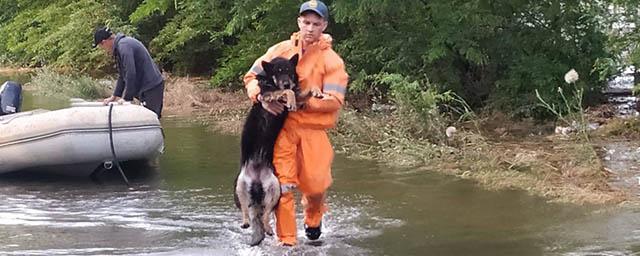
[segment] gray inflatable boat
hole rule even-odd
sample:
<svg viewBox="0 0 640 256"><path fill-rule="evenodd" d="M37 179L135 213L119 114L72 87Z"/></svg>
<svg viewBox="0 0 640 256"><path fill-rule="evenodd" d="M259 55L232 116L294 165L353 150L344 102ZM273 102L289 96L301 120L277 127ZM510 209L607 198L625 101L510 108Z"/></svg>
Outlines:
<svg viewBox="0 0 640 256"><path fill-rule="evenodd" d="M37 110L0 116L0 174L19 171L32 171L75 176L88 176L95 170L114 161L111 143L112 141L117 161L142 160L156 158L164 149L161 125L155 113L139 105L126 104L114 104L112 108L108 106L103 106L101 102L87 102L78 99L68 108L53 111ZM111 111L111 122L109 122L109 115Z"/></svg>

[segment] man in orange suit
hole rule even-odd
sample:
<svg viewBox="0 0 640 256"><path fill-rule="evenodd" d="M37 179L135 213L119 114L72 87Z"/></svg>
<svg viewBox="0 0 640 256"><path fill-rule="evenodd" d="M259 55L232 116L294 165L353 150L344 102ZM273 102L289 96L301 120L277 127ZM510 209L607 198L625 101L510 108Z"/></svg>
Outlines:
<svg viewBox="0 0 640 256"><path fill-rule="evenodd" d="M302 92L315 86L323 91L323 98L312 98L298 111L290 112L276 142L273 161L279 181L283 189L276 213L276 231L281 245L290 246L297 244L297 234L295 214L295 199L291 188L297 188L302 194L302 202L304 209L305 234L308 239L315 240L320 237L322 217L327 208L325 203L326 191L332 183L331 168L334 153L326 130L335 127L339 111L343 104L347 88L348 78L343 60L332 48L332 37L323 33L327 27L329 14L327 6L323 2L311 0L301 4L297 23L300 30L293 34L290 39L272 46L264 55L257 59L251 69L243 78L249 98L255 102L259 101L260 88L255 76L263 72L261 65L262 61L270 61L276 57L290 58L297 53L300 57L296 70L299 77ZM284 104L275 102L262 102L263 107L272 114L284 112Z"/></svg>

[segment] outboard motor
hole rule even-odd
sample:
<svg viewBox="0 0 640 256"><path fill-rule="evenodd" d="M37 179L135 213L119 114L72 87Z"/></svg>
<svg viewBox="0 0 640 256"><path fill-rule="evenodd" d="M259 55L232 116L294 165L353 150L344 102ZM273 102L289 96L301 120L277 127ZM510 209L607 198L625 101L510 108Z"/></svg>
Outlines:
<svg viewBox="0 0 640 256"><path fill-rule="evenodd" d="M6 115L16 113L20 111L22 100L22 87L19 83L12 81L8 81L0 86L0 115Z"/></svg>

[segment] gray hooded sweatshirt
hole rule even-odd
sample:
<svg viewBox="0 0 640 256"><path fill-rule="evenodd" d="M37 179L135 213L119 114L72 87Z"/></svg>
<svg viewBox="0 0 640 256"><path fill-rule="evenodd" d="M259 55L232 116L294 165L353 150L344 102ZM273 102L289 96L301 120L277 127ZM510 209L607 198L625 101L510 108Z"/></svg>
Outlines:
<svg viewBox="0 0 640 256"><path fill-rule="evenodd" d="M139 99L142 92L149 90L161 85L163 81L160 71L147 50L141 42L134 38L126 36L119 32L116 36L113 46L114 57L116 61L119 75L113 95L118 97L122 97L127 101L131 101L135 97ZM124 91L124 97L122 96Z"/></svg>

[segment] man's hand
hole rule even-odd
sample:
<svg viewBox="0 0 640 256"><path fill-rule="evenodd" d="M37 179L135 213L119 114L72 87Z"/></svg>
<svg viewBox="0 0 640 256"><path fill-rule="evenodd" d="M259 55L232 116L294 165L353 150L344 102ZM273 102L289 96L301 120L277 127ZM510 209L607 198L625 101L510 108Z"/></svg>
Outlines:
<svg viewBox="0 0 640 256"><path fill-rule="evenodd" d="M120 99L120 97L115 96L111 96L109 97L104 99L103 102L104 105L108 105L111 101L112 102L116 101Z"/></svg>
<svg viewBox="0 0 640 256"><path fill-rule="evenodd" d="M272 101L263 101L262 99L262 95L257 95L257 99L262 105L262 107L270 113L274 115L278 115L284 111L286 106L282 103L276 100Z"/></svg>
<svg viewBox="0 0 640 256"><path fill-rule="evenodd" d="M250 99L254 102L257 101L257 97L259 96L260 92L261 91L259 86L258 85L259 81L254 79L249 82L250 83L246 86L247 90L247 94Z"/></svg>

